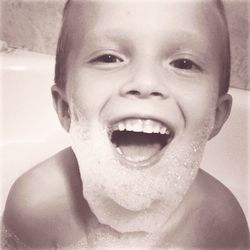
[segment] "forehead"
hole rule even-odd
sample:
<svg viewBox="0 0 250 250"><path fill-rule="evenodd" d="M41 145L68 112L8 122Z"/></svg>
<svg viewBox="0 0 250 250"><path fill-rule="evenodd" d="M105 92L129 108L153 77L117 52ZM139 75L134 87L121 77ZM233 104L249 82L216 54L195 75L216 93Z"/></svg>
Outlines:
<svg viewBox="0 0 250 250"><path fill-rule="evenodd" d="M221 35L224 31L223 21L214 0L160 0L156 1L134 0L118 0L114 1L102 0L71 0L66 18L68 27L74 41L74 47L81 46L88 39L97 40L105 37L114 36L122 38L129 36L133 38L140 37L144 37L144 39L158 39L156 38L168 39L172 34L174 38L179 38L175 35L183 36L183 40L194 39L209 46L210 48L221 41Z"/></svg>
<svg viewBox="0 0 250 250"><path fill-rule="evenodd" d="M158 15L163 12L166 18L174 18L174 20L176 16L188 15L188 12L192 14L193 18L199 19L203 21L204 17L209 19L209 23L211 24L215 21L212 17L216 14L218 20L220 10L219 6L218 1L214 0L155 0L157 1L149 0L69 0L68 8L69 12L68 19L72 21L79 21L79 17L84 20L81 24L86 23L92 23L92 21L97 21L103 18L108 18L110 20L114 14L119 15L121 18L118 20L111 20L116 22L123 18L128 19L132 14L137 14L138 22L141 16L145 22L148 18L143 14L156 14L159 18L158 22L162 16Z"/></svg>

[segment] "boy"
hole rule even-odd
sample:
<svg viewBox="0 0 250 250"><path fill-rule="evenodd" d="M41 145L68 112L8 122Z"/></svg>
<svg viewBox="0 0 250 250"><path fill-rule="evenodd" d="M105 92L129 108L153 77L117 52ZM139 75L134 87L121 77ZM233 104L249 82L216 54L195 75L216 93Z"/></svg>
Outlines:
<svg viewBox="0 0 250 250"><path fill-rule="evenodd" d="M70 248L143 249L224 249L247 249L248 229L244 215L238 203L231 193L219 182L199 168L204 147L207 140L213 138L219 131L229 115L232 101L231 96L227 94L230 66L229 41L226 23L220 1L160 1L156 3L149 1L84 1L70 0L66 5L61 35L58 45L55 82L52 91L56 110L62 125L70 134L72 139L72 148L66 149L34 168L17 180L10 192L5 209L4 220L7 229L15 234L22 242L14 242L35 248L44 249L66 247Z"/></svg>

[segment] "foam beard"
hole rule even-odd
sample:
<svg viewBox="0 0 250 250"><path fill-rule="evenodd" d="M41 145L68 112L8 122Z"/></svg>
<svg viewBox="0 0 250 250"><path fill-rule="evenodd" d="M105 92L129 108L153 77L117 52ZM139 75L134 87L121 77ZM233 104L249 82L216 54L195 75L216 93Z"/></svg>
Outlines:
<svg viewBox="0 0 250 250"><path fill-rule="evenodd" d="M72 143L72 148L78 161L80 174L82 179L83 187L83 195L95 215L100 223L107 225L120 232L130 232L141 231L152 233L163 227L174 210L178 207L196 176L202 157L204 147L210 133L213 122L211 117L203 121L193 134L185 137L184 136L179 140L173 140L159 161L154 166L140 169L124 167L115 156L113 152L112 145L106 130L97 122L89 124L79 113L77 119L72 117L70 132Z"/></svg>

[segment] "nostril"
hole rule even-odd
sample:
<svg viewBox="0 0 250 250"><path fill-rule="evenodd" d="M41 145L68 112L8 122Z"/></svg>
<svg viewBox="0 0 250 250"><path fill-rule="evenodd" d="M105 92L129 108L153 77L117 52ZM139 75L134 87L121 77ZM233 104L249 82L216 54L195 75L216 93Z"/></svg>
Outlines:
<svg viewBox="0 0 250 250"><path fill-rule="evenodd" d="M158 97L159 96L163 96L162 93L158 92L152 92L151 95L154 96Z"/></svg>
<svg viewBox="0 0 250 250"><path fill-rule="evenodd" d="M129 90L131 91L126 92L126 95L131 96L142 98L148 97L152 96L150 97L163 97L163 94L161 92L155 91L151 92L145 91L133 90Z"/></svg>
<svg viewBox="0 0 250 250"><path fill-rule="evenodd" d="M141 95L140 94L140 92L136 90L130 90L130 92L129 90L127 94L137 96Z"/></svg>

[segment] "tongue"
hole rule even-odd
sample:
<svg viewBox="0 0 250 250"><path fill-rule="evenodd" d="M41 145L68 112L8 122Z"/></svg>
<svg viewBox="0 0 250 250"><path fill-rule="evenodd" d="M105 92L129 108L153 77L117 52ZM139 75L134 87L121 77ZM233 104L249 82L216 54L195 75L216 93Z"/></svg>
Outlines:
<svg viewBox="0 0 250 250"><path fill-rule="evenodd" d="M146 160L150 158L160 151L161 150L163 146L161 140L160 135L156 134L139 133L133 132L126 132L121 134L117 140L117 146L121 151L124 156L129 160L137 162Z"/></svg>

